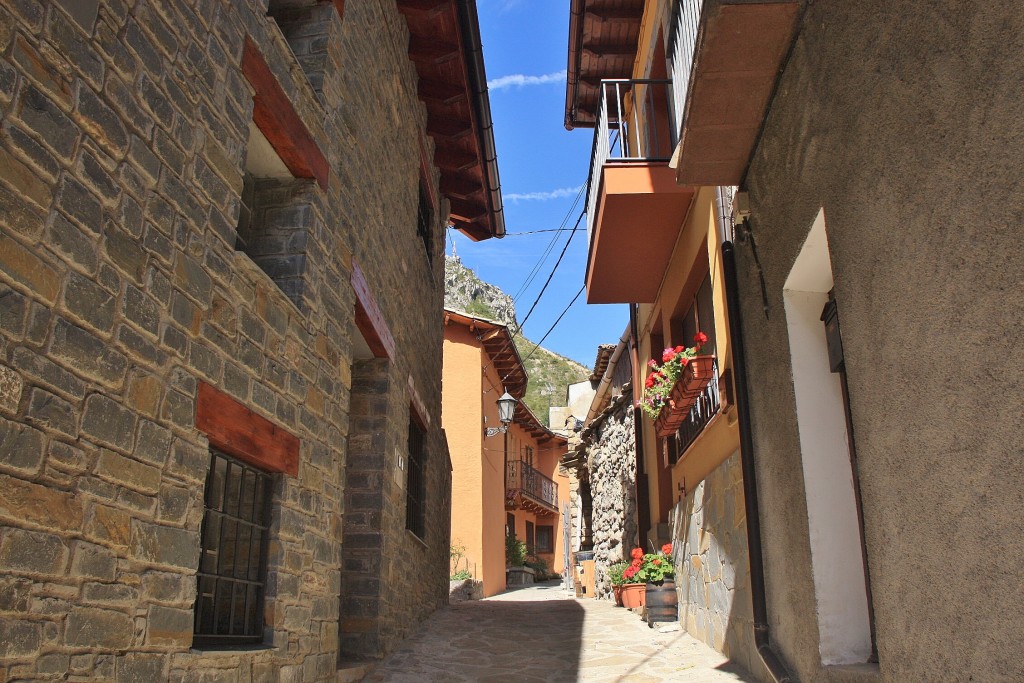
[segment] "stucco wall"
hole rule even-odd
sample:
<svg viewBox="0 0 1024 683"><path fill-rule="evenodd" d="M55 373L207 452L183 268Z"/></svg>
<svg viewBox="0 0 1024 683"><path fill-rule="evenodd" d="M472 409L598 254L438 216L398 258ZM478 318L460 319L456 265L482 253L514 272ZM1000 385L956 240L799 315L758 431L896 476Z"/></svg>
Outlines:
<svg viewBox="0 0 1024 683"><path fill-rule="evenodd" d="M1022 439L1020 401L1024 361L1018 331L1024 316L1021 163L1023 104L1019 78L1024 68L1024 16L1017 7L995 3L949 1L927 4L834 1L809 4L747 178L752 210L751 221L767 286L768 312L762 310L757 268L749 241L737 245L764 541L772 641L803 680L839 680L843 672L821 669L805 495L782 289L816 214L824 209L847 367L881 675L884 680L1017 680L1024 677L1018 642L1024 627L1024 596L1018 579L1024 571Z"/></svg>

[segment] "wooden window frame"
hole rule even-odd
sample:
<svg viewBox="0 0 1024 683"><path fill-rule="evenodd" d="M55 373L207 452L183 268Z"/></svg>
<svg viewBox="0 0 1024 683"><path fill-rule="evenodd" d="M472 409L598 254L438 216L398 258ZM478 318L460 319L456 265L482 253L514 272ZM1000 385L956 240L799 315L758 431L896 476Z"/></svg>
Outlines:
<svg viewBox="0 0 1024 683"><path fill-rule="evenodd" d="M535 529L536 546L536 552L541 553L554 553L554 525L537 525ZM542 537L542 530L546 530L547 538L548 543L542 547L540 540Z"/></svg>

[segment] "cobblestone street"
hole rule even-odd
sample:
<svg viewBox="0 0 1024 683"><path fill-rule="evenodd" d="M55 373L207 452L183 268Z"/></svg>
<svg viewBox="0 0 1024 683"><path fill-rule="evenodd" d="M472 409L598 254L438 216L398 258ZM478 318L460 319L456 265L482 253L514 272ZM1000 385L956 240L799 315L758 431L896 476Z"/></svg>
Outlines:
<svg viewBox="0 0 1024 683"><path fill-rule="evenodd" d="M608 601L570 598L560 584L548 583L503 593L485 600L456 603L435 613L416 636L412 637L370 673L365 680L377 682L420 683L425 681L498 683L503 681L530 682L637 682L678 681L688 683L710 683L754 680L734 664L681 630L664 633L648 627L637 615Z"/></svg>

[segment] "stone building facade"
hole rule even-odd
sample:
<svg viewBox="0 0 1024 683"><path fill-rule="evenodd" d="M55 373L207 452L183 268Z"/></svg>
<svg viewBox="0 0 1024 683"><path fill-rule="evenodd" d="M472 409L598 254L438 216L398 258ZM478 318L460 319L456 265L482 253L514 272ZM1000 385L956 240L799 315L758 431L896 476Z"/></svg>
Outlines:
<svg viewBox="0 0 1024 683"><path fill-rule="evenodd" d="M758 667L752 646L753 620L751 610L748 547L746 532L746 513L740 457L737 452L716 468L676 505L673 516L673 546L677 565L676 578L679 601L679 617L687 632L738 662L751 672Z"/></svg>
<svg viewBox="0 0 1024 683"><path fill-rule="evenodd" d="M340 662L382 655L447 598L450 466L440 415L443 224L451 205L441 186L446 139L430 133L406 20L395 1L267 2L89 0L40 3L11 0L0 4L0 679L29 679L68 674L79 680L333 681ZM246 649L223 649L225 635L250 643Z"/></svg>
<svg viewBox="0 0 1024 683"><path fill-rule="evenodd" d="M634 424L634 412L630 396L619 396L612 400L601 420L594 422L589 434L584 434L588 464L587 468L589 485L592 498L591 521L595 569L595 591L598 597L608 598L613 593L607 569L610 565L624 560L628 561L630 552L637 542L636 456Z"/></svg>

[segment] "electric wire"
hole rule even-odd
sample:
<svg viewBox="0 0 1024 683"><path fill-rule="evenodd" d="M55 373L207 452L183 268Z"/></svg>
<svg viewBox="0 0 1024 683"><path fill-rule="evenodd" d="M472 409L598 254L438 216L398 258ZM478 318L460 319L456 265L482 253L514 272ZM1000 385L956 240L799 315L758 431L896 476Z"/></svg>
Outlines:
<svg viewBox="0 0 1024 683"><path fill-rule="evenodd" d="M585 285L580 287L580 289L551 326L540 340L534 344L534 347L523 361L524 365L532 356L541 345L560 322L580 296L585 291Z"/></svg>
<svg viewBox="0 0 1024 683"><path fill-rule="evenodd" d="M553 249L558 237L556 232L548 244L545 250L534 266L531 270L524 282L513 295L514 304L519 298L528 288L539 273L547 259ZM566 228L568 221L582 198L585 186L580 187L572 204L563 218L557 230L559 232ZM530 234L528 233L517 233L520 234Z"/></svg>

